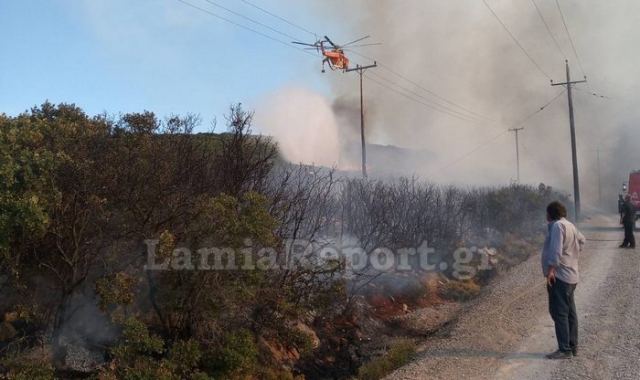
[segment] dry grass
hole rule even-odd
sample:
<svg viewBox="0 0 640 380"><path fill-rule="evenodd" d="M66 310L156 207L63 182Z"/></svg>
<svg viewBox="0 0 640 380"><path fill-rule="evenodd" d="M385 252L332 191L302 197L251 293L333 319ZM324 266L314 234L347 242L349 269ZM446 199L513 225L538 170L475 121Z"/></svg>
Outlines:
<svg viewBox="0 0 640 380"><path fill-rule="evenodd" d="M481 286L473 280L457 281L453 280L446 283L442 286L440 290L440 294L443 299L454 301L467 301L474 298L480 294Z"/></svg>

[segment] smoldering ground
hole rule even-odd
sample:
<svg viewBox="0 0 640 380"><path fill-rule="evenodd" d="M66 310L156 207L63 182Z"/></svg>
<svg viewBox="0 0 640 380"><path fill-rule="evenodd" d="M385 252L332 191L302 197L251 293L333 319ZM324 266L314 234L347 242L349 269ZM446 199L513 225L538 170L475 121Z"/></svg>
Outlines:
<svg viewBox="0 0 640 380"><path fill-rule="evenodd" d="M606 205L614 204L622 181L640 159L636 142L639 136L634 127L639 114L633 105L640 82L633 74L640 61L640 55L633 48L640 40L640 4L631 0L599 1L559 1L572 40L568 38L555 0L536 0L536 4L559 45L558 49L531 1L486 0L540 68L535 67L481 1L427 1L419 0L385 1L354 0L347 2L330 0L307 2L310 11L339 20L342 30L318 30L319 34L330 34L335 41L344 42L369 33L381 45L357 50L358 54L377 59L381 66L371 71L365 82L367 137L371 144L392 145L430 153L392 164L393 168L385 168L382 162L371 169L418 175L428 180L462 184L501 184L516 179L514 134L500 132L517 125L560 92L563 88L550 86L549 77L558 82L565 81L565 58L569 60L573 79L581 79L584 73L589 83L577 85L573 95L575 109L581 184L585 201L595 205L598 195L597 150L600 149L600 168L603 197ZM571 187L571 158L566 95L562 95L526 122L520 137L522 182L543 182L568 191ZM307 123L299 128L329 131L330 139L300 139L296 149L306 153L292 156L293 161L307 161L307 156L314 151L335 152L335 135L339 136L341 157L354 157L356 162L341 163L348 168L357 167L359 147L359 104L357 75L330 72L324 75L332 87L326 101L336 116L330 123ZM392 73L389 68L456 105L445 102ZM351 53L352 63L369 64L368 59ZM380 83L410 96L413 100L384 87ZM289 101L272 105L287 110ZM579 56L579 63L571 46L572 41ZM474 114L480 114L493 120L480 119ZM301 77L300 86L305 87L305 79ZM593 91L606 97L592 96Z"/></svg>

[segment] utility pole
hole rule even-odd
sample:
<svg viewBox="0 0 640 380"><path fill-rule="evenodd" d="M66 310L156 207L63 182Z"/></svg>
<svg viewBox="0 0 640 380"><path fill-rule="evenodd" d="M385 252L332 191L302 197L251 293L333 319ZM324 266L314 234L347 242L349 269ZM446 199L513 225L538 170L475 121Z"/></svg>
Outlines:
<svg viewBox="0 0 640 380"><path fill-rule="evenodd" d="M568 102L570 122L571 145L572 151L573 177L575 212L575 221L578 222L580 218L580 194L579 183L578 168L576 146L576 140L573 105L572 98L572 85L574 84L586 82L586 75L583 80L571 82L570 75L570 71L568 63L568 60L565 60L566 72L566 82L562 83L555 83L551 79L551 86L565 85L567 86Z"/></svg>
<svg viewBox="0 0 640 380"><path fill-rule="evenodd" d="M597 150L597 162L598 182L598 206L602 208L602 186L601 179L600 152L600 147L598 147Z"/></svg>
<svg viewBox="0 0 640 380"><path fill-rule="evenodd" d="M368 69L377 67L377 63L375 61L373 65L363 66L358 65L354 68L348 69L344 71L347 72L357 71L359 75L360 87L360 98L361 134L362 156L362 174L364 178L367 178L366 157L365 127L364 110L363 85L363 76L364 72Z"/></svg>
<svg viewBox="0 0 640 380"><path fill-rule="evenodd" d="M523 130L524 128L525 127L521 127L519 128L515 128L509 129L510 132L514 132L515 134L516 154L517 174L517 183L520 183L520 170L519 149L519 144L518 135L519 131Z"/></svg>

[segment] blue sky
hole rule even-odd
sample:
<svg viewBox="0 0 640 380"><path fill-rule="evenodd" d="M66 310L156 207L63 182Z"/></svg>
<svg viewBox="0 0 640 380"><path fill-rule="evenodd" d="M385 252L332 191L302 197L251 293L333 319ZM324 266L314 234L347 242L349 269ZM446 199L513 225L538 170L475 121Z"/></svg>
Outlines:
<svg viewBox="0 0 640 380"><path fill-rule="evenodd" d="M253 106L263 96L289 84L300 83L318 92L328 92L328 81L319 72L319 60L227 23L173 0L0 0L0 112L15 115L47 99L53 102L74 102L91 114L106 112L113 114L146 110L154 111L159 115L194 113L202 115L204 130L215 116L220 121L230 103L241 102ZM279 0L255 0L252 2L313 30L317 28L337 30L339 26L327 25L325 18L320 25L312 10L302 2ZM302 39L314 39L307 34L244 4L239 0L215 0L220 4ZM247 25L252 24L201 0L187 0L192 3ZM259 29L288 42L288 38L264 29Z"/></svg>

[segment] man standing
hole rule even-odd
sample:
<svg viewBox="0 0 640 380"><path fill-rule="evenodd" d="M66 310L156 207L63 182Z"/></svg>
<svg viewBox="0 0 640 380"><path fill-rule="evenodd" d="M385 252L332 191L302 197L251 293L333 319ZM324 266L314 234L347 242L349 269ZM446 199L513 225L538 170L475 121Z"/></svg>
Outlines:
<svg viewBox="0 0 640 380"><path fill-rule="evenodd" d="M622 223L624 227L625 235L623 243L620 246L620 248L628 248L635 249L635 241L634 232L636 217L636 211L634 206L631 200L631 196L627 193L622 209Z"/></svg>
<svg viewBox="0 0 640 380"><path fill-rule="evenodd" d="M558 350L546 356L549 359L568 359L577 354L578 336L578 321L574 298L574 292L579 279L578 263L579 253L585 241L584 237L571 222L566 219L567 212L565 206L556 200L547 206L548 233L545 240L542 255L542 265L543 273L546 278L549 301L549 311L554 322L558 346Z"/></svg>

